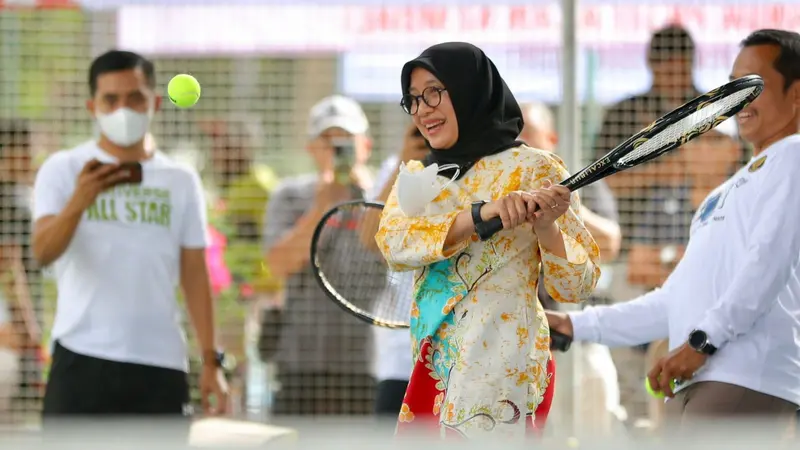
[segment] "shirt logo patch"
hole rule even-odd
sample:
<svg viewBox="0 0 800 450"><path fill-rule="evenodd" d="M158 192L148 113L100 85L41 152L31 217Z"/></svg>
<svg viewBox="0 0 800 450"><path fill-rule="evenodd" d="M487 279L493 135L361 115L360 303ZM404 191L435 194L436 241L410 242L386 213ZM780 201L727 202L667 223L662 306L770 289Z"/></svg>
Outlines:
<svg viewBox="0 0 800 450"><path fill-rule="evenodd" d="M717 193L706 200L704 204L699 208L698 218L700 222L706 222L710 217L714 211L717 207L721 198L721 193Z"/></svg>
<svg viewBox="0 0 800 450"><path fill-rule="evenodd" d="M768 155L764 155L756 160L748 167L748 171L751 173L755 172L761 168L765 163L767 156Z"/></svg>

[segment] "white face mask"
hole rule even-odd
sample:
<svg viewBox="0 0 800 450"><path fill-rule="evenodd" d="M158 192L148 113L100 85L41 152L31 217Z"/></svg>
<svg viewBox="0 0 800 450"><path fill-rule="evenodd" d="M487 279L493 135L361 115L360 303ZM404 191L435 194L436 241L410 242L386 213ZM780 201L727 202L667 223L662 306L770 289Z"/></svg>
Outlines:
<svg viewBox="0 0 800 450"><path fill-rule="evenodd" d="M96 113L96 116L98 125L102 134L112 142L121 147L129 147L143 139L149 127L152 116L152 110L147 113L140 113L132 110L126 107L122 107L109 114Z"/></svg>
<svg viewBox="0 0 800 450"><path fill-rule="evenodd" d="M418 215L424 212L426 206L438 196L440 192L456 179L459 173L458 166L453 164L444 165L440 167L436 164L431 164L419 172L412 173L407 170L405 164L401 164L397 182L397 194L399 206L402 212L408 217ZM457 169L451 180L439 187L436 179L439 172L443 170L448 170L453 168Z"/></svg>

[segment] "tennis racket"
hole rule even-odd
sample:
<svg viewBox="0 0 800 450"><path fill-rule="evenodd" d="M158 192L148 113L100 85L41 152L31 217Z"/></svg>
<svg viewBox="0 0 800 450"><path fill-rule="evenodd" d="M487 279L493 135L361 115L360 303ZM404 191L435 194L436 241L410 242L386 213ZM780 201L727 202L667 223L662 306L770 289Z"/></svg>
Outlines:
<svg viewBox="0 0 800 450"><path fill-rule="evenodd" d="M413 283L413 272L396 272L389 268L375 241L375 233L384 204L356 200L339 204L327 212L316 226L311 243L311 263L314 276L328 297L346 312L367 323L387 328L409 328Z"/></svg>
<svg viewBox="0 0 800 450"><path fill-rule="evenodd" d="M394 272L387 265L375 242L374 235L384 204L357 200L339 204L324 214L314 232L311 245L311 263L314 276L328 298L348 313L361 320L373 325L395 329L409 328L413 292L414 272ZM551 349L565 351L570 347L572 339L551 329Z"/></svg>
<svg viewBox="0 0 800 450"><path fill-rule="evenodd" d="M560 183L572 191L576 190L616 173L639 165L654 159L671 151L714 128L740 111L761 94L763 87L763 80L758 75L748 75L725 84L694 99L661 117L622 143L602 157ZM504 228L500 217L495 217L476 226L480 238L485 241Z"/></svg>

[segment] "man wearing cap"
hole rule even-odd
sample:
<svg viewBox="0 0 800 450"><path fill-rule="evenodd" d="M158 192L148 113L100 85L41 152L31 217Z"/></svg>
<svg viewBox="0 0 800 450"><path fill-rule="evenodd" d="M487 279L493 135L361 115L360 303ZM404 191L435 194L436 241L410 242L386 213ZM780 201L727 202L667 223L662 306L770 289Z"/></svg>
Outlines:
<svg viewBox="0 0 800 450"><path fill-rule="evenodd" d="M308 127L308 150L317 168L317 173L286 179L274 191L268 203L263 234L266 253L265 258L274 275L284 281L286 302L276 357L280 387L275 399L274 410L275 415L368 415L373 409L374 381L371 375L371 343L369 326L353 319L328 300L316 282L309 264L311 242L314 229L326 211L341 202L362 197L365 190L371 189L371 180L366 166L371 150L367 118L358 103L343 96L332 96L323 99L311 108Z"/></svg>

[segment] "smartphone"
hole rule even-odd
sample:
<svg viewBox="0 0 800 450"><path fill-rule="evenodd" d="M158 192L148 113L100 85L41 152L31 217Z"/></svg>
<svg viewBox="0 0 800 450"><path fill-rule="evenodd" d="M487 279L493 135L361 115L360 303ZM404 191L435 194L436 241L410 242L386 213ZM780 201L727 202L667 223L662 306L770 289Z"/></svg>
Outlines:
<svg viewBox="0 0 800 450"><path fill-rule="evenodd" d="M125 176L116 183L118 184L141 184L143 180L143 171L141 163L137 162L120 163L117 172L123 172ZM104 165L108 165L110 163L103 163L97 166L98 168Z"/></svg>
<svg viewBox="0 0 800 450"><path fill-rule="evenodd" d="M126 174L125 178L120 183L133 184L141 184L143 180L143 169L141 163L137 162L121 163L118 171Z"/></svg>
<svg viewBox="0 0 800 450"><path fill-rule="evenodd" d="M355 156L355 141L351 138L335 138L331 140L334 151L334 176L337 183L345 185L350 184L350 174Z"/></svg>

